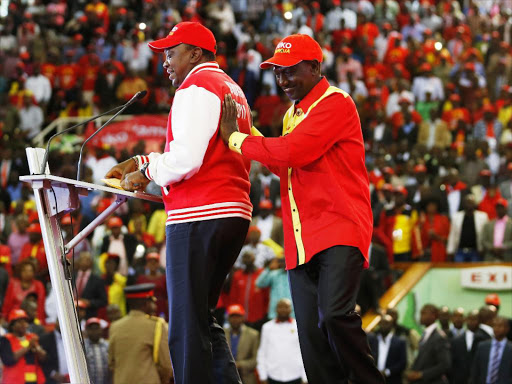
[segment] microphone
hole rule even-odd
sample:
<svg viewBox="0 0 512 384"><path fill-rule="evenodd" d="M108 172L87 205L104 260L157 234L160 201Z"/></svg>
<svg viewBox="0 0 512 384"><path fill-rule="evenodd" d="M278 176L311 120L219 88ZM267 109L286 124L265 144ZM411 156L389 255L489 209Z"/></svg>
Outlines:
<svg viewBox="0 0 512 384"><path fill-rule="evenodd" d="M80 181L81 177L81 171L82 155L84 147L87 143L113 120L127 108L134 103L139 100L145 97L147 93L147 90L144 90L137 93L126 103L122 106L120 110L116 113L99 128L88 138L84 142L81 147L79 155L77 175L77 181Z"/></svg>
<svg viewBox="0 0 512 384"><path fill-rule="evenodd" d="M43 160L41 169L40 174L44 174L45 173L45 169L48 161L50 144L53 139L58 136L62 134L70 131L76 128L86 124L98 118L113 112L122 108L123 108L124 105L113 108L113 109L110 110L96 116L94 116L89 119L85 121L72 126L57 133L56 133L49 138L46 148L45 153Z"/></svg>

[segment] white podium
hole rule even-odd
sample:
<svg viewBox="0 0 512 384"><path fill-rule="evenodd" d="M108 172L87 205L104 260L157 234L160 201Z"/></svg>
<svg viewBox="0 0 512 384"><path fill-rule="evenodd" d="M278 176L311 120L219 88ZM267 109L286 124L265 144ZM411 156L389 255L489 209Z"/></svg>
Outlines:
<svg viewBox="0 0 512 384"><path fill-rule="evenodd" d="M118 208L130 198L136 198L156 202L162 202L161 197L141 192L134 193L113 188L51 175L47 166L44 174L39 174L45 150L41 148L27 148L26 150L31 176L20 176L21 181L31 183L34 193L41 228L52 287L55 291L57 299L59 321L71 383L90 383L82 340L80 326L75 310L73 292L71 281L72 273L65 255L90 234L97 226L101 224ZM85 228L72 239L69 243L65 244L60 230L59 219L79 207L79 195L86 196L92 189L111 193L116 196L116 200Z"/></svg>

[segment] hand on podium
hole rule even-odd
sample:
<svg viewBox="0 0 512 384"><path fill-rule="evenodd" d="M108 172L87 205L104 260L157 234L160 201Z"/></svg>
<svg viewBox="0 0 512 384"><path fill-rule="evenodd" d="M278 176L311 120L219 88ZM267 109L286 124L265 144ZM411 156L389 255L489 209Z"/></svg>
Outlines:
<svg viewBox="0 0 512 384"><path fill-rule="evenodd" d="M109 170L105 176L107 178L116 178L120 180L120 185L124 190L131 191L144 190L150 181L139 171L135 162L131 157L130 159L118 164Z"/></svg>

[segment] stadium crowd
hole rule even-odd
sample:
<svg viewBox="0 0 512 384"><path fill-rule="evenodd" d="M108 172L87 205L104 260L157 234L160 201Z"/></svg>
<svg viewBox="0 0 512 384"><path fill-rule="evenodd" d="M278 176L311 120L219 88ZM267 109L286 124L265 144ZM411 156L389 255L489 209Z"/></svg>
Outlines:
<svg viewBox="0 0 512 384"><path fill-rule="evenodd" d="M16 0L1 3L0 14L0 301L5 328L3 334L21 333L16 320L28 318L28 330L42 338L48 330L54 333L57 312L31 187L19 181L19 176L29 174L25 150L46 125L59 117L74 116L87 118L129 100L138 91L147 89L149 96L133 105L132 114L167 114L174 93L162 69L163 56L151 53L146 42L164 37L180 21L200 21L214 32L218 43L217 62L242 88L253 111L254 125L267 136L280 136L283 115L291 103L277 86L272 71L261 71L258 65L272 54L279 39L292 33L312 35L324 49L323 73L330 82L349 93L358 107L364 138L374 217L370 269L365 272L359 295L360 310L378 309L377 300L398 276L391 269L398 262L430 261L435 262L512 261L512 6L509 1L402 0L246 1L121 0L101 1ZM131 200L67 256L74 261L77 305L84 332L92 327L105 331L109 323L127 314L124 286L141 282L155 283L156 304L150 314L164 318L168 317L165 281L165 212L159 204ZM283 236L280 214L279 179L255 163L252 170L251 198L254 208L254 219L245 244L218 305L216 316L233 328L233 316L260 332L268 320L279 318L279 304L290 295L282 254ZM97 183L117 161L145 151L143 141L131 151L104 146L87 150L83 180ZM81 209L61 219L62 234L68 241L111 203L114 196L92 192L81 200ZM50 169L54 175L75 178L79 146L85 138L80 132L64 136L50 154ZM66 382L63 356L59 356L56 367L43 366L48 382ZM99 331L91 339L101 357L109 352ZM424 325L444 312L427 306ZM414 362L413 350L422 349L419 339L408 348L408 366ZM42 355L37 342L28 339L27 351ZM6 338L1 340L0 355L5 366L13 362L4 354ZM241 371L255 371L256 359L240 365ZM99 359L95 372L108 372L106 360ZM388 333L385 315L378 334L385 338ZM471 313L464 317L469 331L473 330ZM483 313L479 318L482 323L492 326ZM157 195L160 191L151 184L149 190Z"/></svg>

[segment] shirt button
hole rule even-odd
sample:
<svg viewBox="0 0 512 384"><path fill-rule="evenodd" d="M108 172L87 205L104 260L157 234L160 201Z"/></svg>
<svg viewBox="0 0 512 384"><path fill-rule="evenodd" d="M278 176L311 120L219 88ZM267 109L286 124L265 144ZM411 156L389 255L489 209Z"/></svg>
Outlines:
<svg viewBox="0 0 512 384"><path fill-rule="evenodd" d="M296 232L299 232L299 229L296 229Z"/></svg>
<svg viewBox="0 0 512 384"><path fill-rule="evenodd" d="M293 209L293 212L296 212L296 209Z"/></svg>
<svg viewBox="0 0 512 384"><path fill-rule="evenodd" d="M296 111L296 115L299 116L302 114L302 111L303 110L299 109Z"/></svg>

